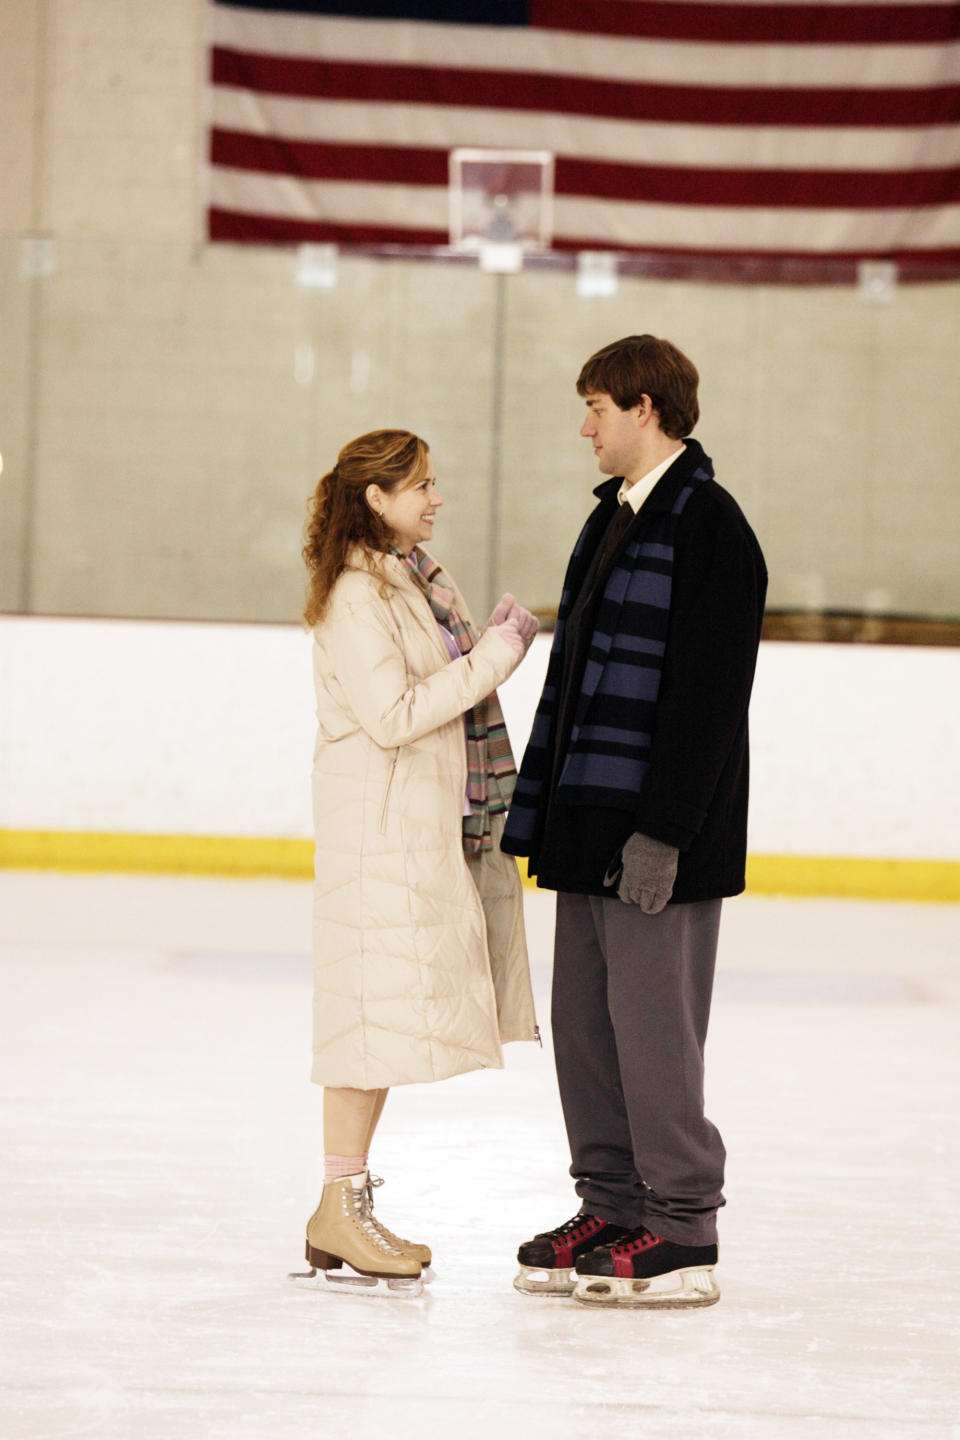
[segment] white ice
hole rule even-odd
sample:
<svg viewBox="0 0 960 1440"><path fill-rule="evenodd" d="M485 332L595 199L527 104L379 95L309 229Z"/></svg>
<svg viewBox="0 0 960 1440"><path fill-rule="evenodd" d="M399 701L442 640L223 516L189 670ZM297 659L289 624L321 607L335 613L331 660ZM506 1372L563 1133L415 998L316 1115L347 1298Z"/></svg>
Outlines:
<svg viewBox="0 0 960 1440"><path fill-rule="evenodd" d="M516 1244L576 1210L548 1040L551 897L526 896L544 1047L508 1046L506 1069L391 1093L374 1150L378 1212L393 1230L434 1245L436 1278L421 1300L385 1300L298 1291L284 1277L302 1266L303 1226L318 1197L321 1093L309 1084L309 887L297 883L0 873L1 1091L3 1128L0 1403L1 1440L297 1440L320 1437L498 1440L612 1436L717 1440L957 1440L960 1435L960 1196L957 1133L960 907L744 898L726 905L708 1057L708 1108L730 1151L717 1307L684 1313L593 1312L564 1299L524 1298L512 1290Z"/></svg>

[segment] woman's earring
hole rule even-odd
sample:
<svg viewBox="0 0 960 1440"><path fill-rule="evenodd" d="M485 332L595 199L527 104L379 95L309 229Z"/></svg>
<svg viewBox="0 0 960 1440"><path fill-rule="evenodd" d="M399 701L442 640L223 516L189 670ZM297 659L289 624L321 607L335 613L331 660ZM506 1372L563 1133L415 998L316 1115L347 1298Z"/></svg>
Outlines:
<svg viewBox="0 0 960 1440"><path fill-rule="evenodd" d="M374 497L377 493L377 487L372 484L367 487L366 494L367 501L373 513L379 518L383 519L383 509L378 507L374 502ZM372 490L375 495L370 495Z"/></svg>

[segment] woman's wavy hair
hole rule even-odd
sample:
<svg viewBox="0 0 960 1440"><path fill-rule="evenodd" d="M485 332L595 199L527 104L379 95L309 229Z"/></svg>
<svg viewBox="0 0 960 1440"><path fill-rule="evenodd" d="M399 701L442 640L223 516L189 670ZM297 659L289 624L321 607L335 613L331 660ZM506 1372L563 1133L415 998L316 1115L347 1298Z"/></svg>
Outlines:
<svg viewBox="0 0 960 1440"><path fill-rule="evenodd" d="M577 382L577 391L582 396L592 393L608 393L620 410L628 410L640 403L643 394L649 395L663 432L671 438L682 439L690 434L699 418L697 369L685 354L670 342L647 334L629 336L605 346L584 364Z"/></svg>
<svg viewBox="0 0 960 1440"><path fill-rule="evenodd" d="M427 473L429 447L421 438L406 430L382 429L361 435L343 447L332 470L321 478L309 502L303 553L309 576L303 620L312 628L323 616L334 584L345 568L348 554L355 546L373 554L387 552L393 538L386 522L371 509L366 497L366 489L372 482L388 493L409 488L421 481Z"/></svg>

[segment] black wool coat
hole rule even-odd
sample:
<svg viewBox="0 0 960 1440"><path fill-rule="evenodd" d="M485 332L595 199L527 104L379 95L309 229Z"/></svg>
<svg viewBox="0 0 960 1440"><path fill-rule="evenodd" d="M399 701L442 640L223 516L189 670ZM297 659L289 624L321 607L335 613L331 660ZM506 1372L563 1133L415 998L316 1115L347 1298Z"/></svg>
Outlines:
<svg viewBox="0 0 960 1440"><path fill-rule="evenodd" d="M758 541L734 498L712 479L699 484L683 509L676 536L669 622L648 770L636 794L621 795L609 806L561 804L548 784L541 793L528 866L540 886L562 891L610 896L616 889L603 880L631 832L638 831L679 848L680 854L672 904L734 896L744 890L749 772L748 705L754 676L766 591L767 571ZM683 485L703 456L695 442L674 462L654 488L590 586L599 594L623 549L657 512L671 510ZM590 562L617 508L620 477L597 487L599 502L590 520L596 540L586 547L572 585L574 602L590 569ZM566 634L562 693L578 689L589 648L589 636ZM560 773L567 737L557 731L556 718L551 742L553 775Z"/></svg>

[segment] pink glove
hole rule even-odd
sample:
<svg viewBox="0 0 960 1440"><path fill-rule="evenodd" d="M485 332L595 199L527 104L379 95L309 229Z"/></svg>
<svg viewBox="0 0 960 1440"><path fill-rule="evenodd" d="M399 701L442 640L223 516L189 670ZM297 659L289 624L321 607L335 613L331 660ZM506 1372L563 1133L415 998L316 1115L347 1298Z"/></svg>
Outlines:
<svg viewBox="0 0 960 1440"><path fill-rule="evenodd" d="M526 647L530 645L539 628L539 623L535 615L534 615L516 602L508 617L509 621L515 623Z"/></svg>
<svg viewBox="0 0 960 1440"><path fill-rule="evenodd" d="M514 596L509 593L505 593L497 604L488 622L489 625L495 626L499 626L507 619L510 612L516 602Z"/></svg>
<svg viewBox="0 0 960 1440"><path fill-rule="evenodd" d="M501 636L522 657L526 651L526 644L512 617L506 621L494 627Z"/></svg>
<svg viewBox="0 0 960 1440"><path fill-rule="evenodd" d="M524 643L525 649L529 647L539 628L539 623L535 616L519 604L511 593L507 592L501 598L494 610L489 623L498 627L508 620L516 624L517 629Z"/></svg>

